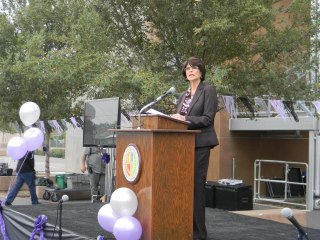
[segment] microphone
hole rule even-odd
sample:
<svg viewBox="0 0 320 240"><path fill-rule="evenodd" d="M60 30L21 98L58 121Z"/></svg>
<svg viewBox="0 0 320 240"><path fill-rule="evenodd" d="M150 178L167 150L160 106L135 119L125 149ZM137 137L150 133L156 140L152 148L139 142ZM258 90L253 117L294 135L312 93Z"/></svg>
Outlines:
<svg viewBox="0 0 320 240"><path fill-rule="evenodd" d="M59 201L60 205L61 204L64 202L69 201L69 196L67 195L63 195L61 199Z"/></svg>
<svg viewBox="0 0 320 240"><path fill-rule="evenodd" d="M292 210L289 208L283 208L281 211L281 215L286 218L295 226L298 231L298 240L303 239L304 236L305 238L305 239L309 240L309 239L306 232L305 232L301 226L298 222L293 215Z"/></svg>
<svg viewBox="0 0 320 240"><path fill-rule="evenodd" d="M170 89L160 96L150 103L145 106L140 110L139 114L143 113L146 109L151 107L153 105L161 100L170 94L171 94L175 93L175 89L176 88L172 87Z"/></svg>
<svg viewBox="0 0 320 240"><path fill-rule="evenodd" d="M138 129L140 129L141 123L141 115L144 111L152 106L170 94L176 93L175 92L176 89L173 87L170 88L170 89L160 96L150 103L144 106L139 112Z"/></svg>
<svg viewBox="0 0 320 240"><path fill-rule="evenodd" d="M171 94L175 93L175 89L176 88L172 87L162 95L157 98L156 101L157 102L158 102L170 94Z"/></svg>

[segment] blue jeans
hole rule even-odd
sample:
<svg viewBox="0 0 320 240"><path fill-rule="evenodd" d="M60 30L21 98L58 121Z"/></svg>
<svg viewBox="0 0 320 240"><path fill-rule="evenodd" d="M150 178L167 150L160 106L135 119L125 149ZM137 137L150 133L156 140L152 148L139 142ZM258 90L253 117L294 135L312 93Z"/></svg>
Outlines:
<svg viewBox="0 0 320 240"><path fill-rule="evenodd" d="M6 200L6 202L11 203L13 202L15 198L22 186L24 182L28 185L29 190L32 204L38 204L38 198L36 194L35 179L35 173L33 172L26 172L24 173L19 173L17 176L15 185L11 188Z"/></svg>

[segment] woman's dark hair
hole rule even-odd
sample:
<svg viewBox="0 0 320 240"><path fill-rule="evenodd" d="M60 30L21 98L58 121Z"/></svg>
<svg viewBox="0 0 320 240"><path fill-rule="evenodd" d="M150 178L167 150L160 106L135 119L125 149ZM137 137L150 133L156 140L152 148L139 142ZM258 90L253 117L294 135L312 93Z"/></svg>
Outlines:
<svg viewBox="0 0 320 240"><path fill-rule="evenodd" d="M201 73L201 81L203 81L205 80L205 76L206 72L205 67L201 59L194 57L189 57L183 64L182 76L183 75L185 79L186 77L186 69L187 65L193 66L197 66L199 69Z"/></svg>

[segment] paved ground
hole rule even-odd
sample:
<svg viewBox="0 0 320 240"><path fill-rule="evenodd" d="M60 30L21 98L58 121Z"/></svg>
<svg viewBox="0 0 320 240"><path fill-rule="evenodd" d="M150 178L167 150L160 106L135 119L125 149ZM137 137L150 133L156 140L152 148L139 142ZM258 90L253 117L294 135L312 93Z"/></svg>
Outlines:
<svg viewBox="0 0 320 240"><path fill-rule="evenodd" d="M206 208L206 221L208 232L208 239L213 240L270 240L272 239L287 240L297 239L297 230L290 224L285 224L273 221L242 215L220 209ZM82 236L87 236L87 239L96 239L98 235L103 235L107 239L115 239L112 234L105 231L101 228L97 221L97 213L104 203L76 202L70 202L63 205L63 224L64 228ZM47 215L49 224L55 225L57 217L57 203L49 203L33 206L27 206L23 205L10 207L10 209L21 213L26 214L34 219L41 214ZM320 238L320 230L305 228L305 230L308 234L310 239L316 240Z"/></svg>
<svg viewBox="0 0 320 240"><path fill-rule="evenodd" d="M297 239L297 234L295 229L287 219L280 216L281 208L277 208L273 206L263 206L255 205L254 210L250 211L244 211L228 212L223 210L207 208L206 212L208 229L210 239L221 239L225 240L242 239L284 239ZM309 211L293 209L294 215L302 226L308 230L310 239L320 239L320 211ZM56 205L55 203L38 198L41 204L38 208L30 207L25 207L30 205L30 200L28 191L21 191L16 199L15 198L13 209L27 213L29 210L31 215L37 214L37 211L48 209L48 215L50 209ZM73 205L71 212L75 214L85 206L93 210L91 214L88 218L96 219L96 216L99 206L91 204L90 200L86 201L73 201L66 203ZM52 172L63 172L64 168L64 159L55 158L51 158L50 168ZM44 157L36 156L36 169L39 173L44 171ZM15 168L15 162L5 157L0 157L0 162L8 162L10 168ZM0 193L0 200L4 200L7 194L6 190ZM93 234L97 234L102 230L98 228ZM75 230L82 230L79 227Z"/></svg>

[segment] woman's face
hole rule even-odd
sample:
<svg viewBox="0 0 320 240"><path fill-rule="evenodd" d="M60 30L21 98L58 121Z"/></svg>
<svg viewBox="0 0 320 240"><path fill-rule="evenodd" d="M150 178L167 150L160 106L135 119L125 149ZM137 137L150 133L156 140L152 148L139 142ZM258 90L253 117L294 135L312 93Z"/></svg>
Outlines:
<svg viewBox="0 0 320 240"><path fill-rule="evenodd" d="M186 75L187 80L192 81L201 81L201 75L202 75L200 70L198 66L192 66L189 64L188 64L185 69Z"/></svg>

